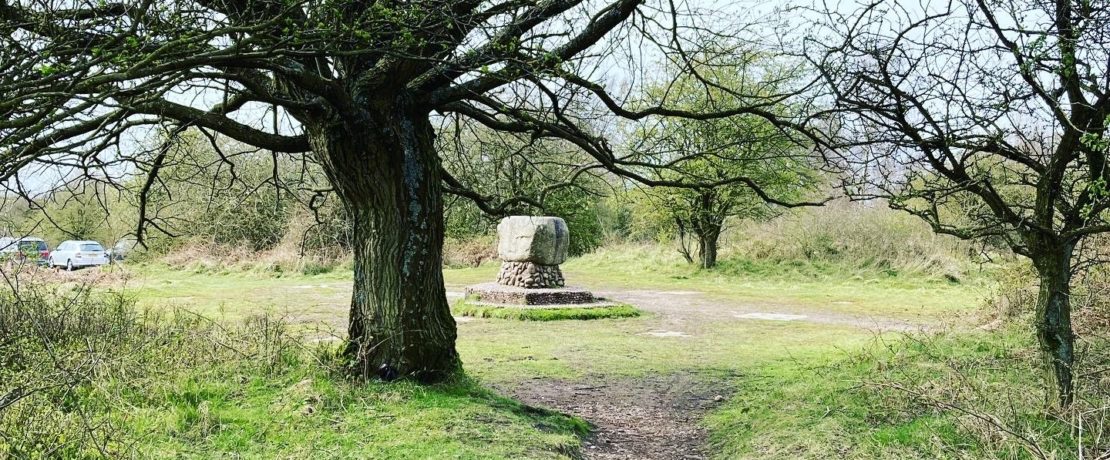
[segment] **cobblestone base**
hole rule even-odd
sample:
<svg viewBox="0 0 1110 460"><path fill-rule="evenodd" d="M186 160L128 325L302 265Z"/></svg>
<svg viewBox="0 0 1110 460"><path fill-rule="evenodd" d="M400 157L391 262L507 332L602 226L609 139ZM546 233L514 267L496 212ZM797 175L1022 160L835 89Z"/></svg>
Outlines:
<svg viewBox="0 0 1110 460"><path fill-rule="evenodd" d="M465 298L483 303L527 306L532 305L558 305L563 306L593 304L598 302L591 292L584 289L571 287L555 288L524 288L493 283L486 283L466 287Z"/></svg>
<svg viewBox="0 0 1110 460"><path fill-rule="evenodd" d="M497 283L503 285L534 289L535 288L553 288L562 287L566 284L563 275L558 265L540 265L529 262L502 262L501 268L497 278Z"/></svg>

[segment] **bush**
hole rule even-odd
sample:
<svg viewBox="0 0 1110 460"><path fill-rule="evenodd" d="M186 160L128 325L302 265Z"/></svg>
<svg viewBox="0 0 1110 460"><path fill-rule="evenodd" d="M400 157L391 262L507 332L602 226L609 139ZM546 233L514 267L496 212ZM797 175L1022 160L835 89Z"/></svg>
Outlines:
<svg viewBox="0 0 1110 460"><path fill-rule="evenodd" d="M201 273L250 272L280 276L286 273L300 273L308 275L316 275L329 273L341 267L350 267L351 254L345 250L327 251L310 251L303 254L298 245L284 243L267 251L254 251L242 246L232 245L207 244L200 242L193 242L180 245L158 260L171 268Z"/></svg>
<svg viewBox="0 0 1110 460"><path fill-rule="evenodd" d="M605 232L601 223L601 216L604 211L599 204L601 196L576 188L566 188L553 193L545 200L546 214L563 218L566 222L571 236L568 251L569 256L579 256L593 251L601 245L605 237Z"/></svg>
<svg viewBox="0 0 1110 460"><path fill-rule="evenodd" d="M237 323L218 323L181 310L163 316L135 310L128 298L79 289L0 292L0 459L73 458L312 458L324 449L337 458L449 457L454 458L550 458L565 455L577 457L579 441L588 428L581 420L527 407L497 395L462 376L450 383L428 386L408 382L380 383L347 380L341 370L346 366L328 332L298 327L315 340L291 332L285 322L262 315Z"/></svg>
<svg viewBox="0 0 1110 460"><path fill-rule="evenodd" d="M973 245L953 237L935 234L925 223L912 216L883 207L880 203L854 203L836 202L824 207L795 210L765 223L749 223L739 226L725 236L722 246L725 252L748 260L759 260L780 263L802 262L809 263L828 263L839 267L884 272L892 275L907 273L921 274L957 281L963 278L972 259Z"/></svg>
<svg viewBox="0 0 1110 460"><path fill-rule="evenodd" d="M1105 261L1110 248L1105 237L1095 237L1086 241L1076 256L1076 268L1072 278L1071 287L1074 326L1078 335L1102 332L1110 328L1110 288L1110 266ZM1025 258L1011 258L991 273L994 283L986 301L987 313L994 316L997 321L1031 320L1030 316L1035 310L1039 292L1039 279L1031 263Z"/></svg>
<svg viewBox="0 0 1110 460"><path fill-rule="evenodd" d="M443 253L443 265L448 268L456 268L477 267L487 260L497 261L496 238L493 234L462 239L449 237L445 239Z"/></svg>
<svg viewBox="0 0 1110 460"><path fill-rule="evenodd" d="M163 388L185 370L211 368L231 363L246 372L271 373L300 361L296 340L286 333L284 323L259 316L237 327L226 328L185 312L164 318L135 310L128 298L112 294L97 294L84 287L68 291L49 292L43 290L5 291L0 296L0 458L114 458L136 456L135 448L143 434L125 426L128 410L150 396L153 388ZM210 422L199 412L182 422L181 429L203 433Z"/></svg>

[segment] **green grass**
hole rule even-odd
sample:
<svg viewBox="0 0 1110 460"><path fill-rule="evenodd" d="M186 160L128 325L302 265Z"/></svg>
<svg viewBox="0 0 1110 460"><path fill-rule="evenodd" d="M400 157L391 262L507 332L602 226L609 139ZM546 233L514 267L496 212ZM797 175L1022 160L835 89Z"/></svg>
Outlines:
<svg viewBox="0 0 1110 460"><path fill-rule="evenodd" d="M784 360L838 358L874 339L872 331L848 326L762 321L713 321L685 325L685 337L659 337L651 334L676 329L653 314L616 321L580 322L512 322L478 321L460 323L458 346L469 374L487 383L512 383L534 378L576 378L592 374L635 376L661 372L702 372L711 375L729 375ZM770 277L696 270L664 252L613 251L571 260L564 266L569 283L597 290L623 290L698 291L713 299L777 311L850 313L885 318L934 321L955 319L979 305L983 290L976 285L904 279L808 279L795 277ZM345 329L350 292L350 272L338 271L316 276L285 274L279 277L253 272L197 273L155 265L144 267L127 286L141 305L158 308L169 305L196 310L208 316L233 321L253 314L268 313L295 323L327 325L337 332ZM496 263L474 268L444 270L449 290L460 291L463 286L495 279Z"/></svg>
<svg viewBox="0 0 1110 460"><path fill-rule="evenodd" d="M738 390L724 407L714 412L705 422L713 434L713 442L722 458L827 458L827 452L836 452L838 458L869 459L938 458L1036 458L1030 445L1036 444L1051 458L1073 458L1077 452L1075 433L1068 418L1050 419L1043 410L1045 393L1037 370L1036 346L1028 329L1011 325L1003 330L917 335L880 342L827 363L781 362L763 367L742 381ZM1091 427L1108 414L1105 408L1087 413ZM1000 426L1029 439L1030 444L1005 432Z"/></svg>
<svg viewBox="0 0 1110 460"><path fill-rule="evenodd" d="M682 337L660 337L651 334L676 328L653 314L616 320L578 321L482 321L460 322L458 347L468 374L484 382L510 384L530 379L554 377L572 379L593 374L636 377L651 373L690 372L728 375L781 359L812 358L843 354L844 350L856 349L874 338L871 331L845 326L765 321L714 321L684 325ZM162 266L146 267L127 283L126 291L142 306L156 309L185 308L228 323L259 314L268 314L312 330L320 324L338 334L345 330L350 298L350 281L339 272L316 276L286 274L278 278L251 272L218 274L176 270ZM468 276L475 282L492 280L496 267L481 267L477 269L445 270L446 278L456 292ZM771 308L781 308L781 303L795 301L786 291ZM675 290L690 290L698 287L679 285Z"/></svg>
<svg viewBox="0 0 1110 460"><path fill-rule="evenodd" d="M913 321L947 320L973 314L989 293L990 281L983 275L970 276L959 282L952 282L942 276L926 277L913 273L902 274L880 269L858 269L822 262L789 262L753 261L737 258L721 260L721 267L711 270L701 270L684 262L674 251L665 248L619 247L568 260L562 267L569 284L596 290L619 290L698 291L712 298L727 302L771 304L783 309L811 309L856 315L867 315ZM444 270L448 285L459 286L488 281L495 278L498 267L496 263L488 263L480 267Z"/></svg>
<svg viewBox="0 0 1110 460"><path fill-rule="evenodd" d="M229 369L216 369L197 376L184 376L155 386L154 398L146 395L127 402L132 409L121 422L145 436L149 443L141 448L158 457L216 457L240 455L246 458L492 458L567 458L577 450L579 436L585 433L587 426L580 420L531 408L497 395L469 381L426 387L410 384L352 383L313 371L310 366L298 366L274 375L249 375Z"/></svg>
<svg viewBox="0 0 1110 460"><path fill-rule="evenodd" d="M765 304L784 311L818 310L838 313L913 321L953 320L973 314L989 292L989 285L980 275L955 284L942 278L933 279L914 275L891 275L876 271L845 270L826 264L801 264L805 269L791 270L778 263L762 262L751 266L746 262L729 259L723 260L721 269L699 270L685 263L671 250L633 247L607 250L570 260L562 267L570 284L596 290L633 290L696 291L723 302ZM205 266L174 268L159 264L146 264L135 269L136 277L127 284L141 306L158 307L172 306L188 308L209 316L234 319L262 311L278 316L288 316L299 322L314 321L331 322L335 315L345 315L351 292L351 271L343 269L312 275L258 271L213 270ZM461 291L464 286L495 280L498 264L488 263L476 268L444 269L444 276L450 290Z"/></svg>
<svg viewBox="0 0 1110 460"><path fill-rule="evenodd" d="M262 273L254 271L219 271L178 269L161 264L145 264L127 268L134 275L121 288L132 295L140 308L184 308L205 316L232 321L263 313L284 318L296 323L320 322L331 323L348 308L351 292L351 271L338 270L314 275L294 273Z"/></svg>
<svg viewBox="0 0 1110 460"><path fill-rule="evenodd" d="M639 378L681 373L736 391L704 420L718 458L1028 458L1021 442L936 401L959 402L995 415L1046 444L1059 459L1074 455L1075 440L1060 423L1046 420L1037 402L1042 394L1036 368L1036 348L1027 327L1011 327L995 332L969 330L991 286L985 275L955 280L876 267L852 268L821 262L772 262L729 258L716 270L696 270L665 250L620 248L569 260L563 267L569 283L598 291L690 291L723 305L756 310L953 324L963 329L910 338L846 325L799 322L732 320L725 307L723 316L678 323L656 313L612 319L611 311L595 321L542 321L573 312L511 309L455 304L453 313L481 318L459 322L458 348L470 380L443 387L357 386L301 368L273 387L237 393L214 407L256 410L242 420L265 418L259 408L272 406L284 389L308 379L313 389L345 402L328 415L344 422L327 426L278 417L277 421L221 422L228 426L244 422L243 433L214 444L215 439L181 440L158 431L167 452L201 442L204 449L225 452L241 447L262 457L334 445L337 453L363 449L384 456L514 458L573 455L582 421L536 412L481 388L526 385L536 379L566 380ZM124 288L143 305L155 308L185 307L230 323L261 313L276 315L296 325L325 324L344 330L350 293L349 269L317 274L184 270L151 264L140 271ZM496 277L496 263L479 267L444 270L449 292ZM477 432L487 445L485 452L461 438L431 436L434 430ZM449 454L439 455L407 441L430 435L434 446ZM385 395L378 407L355 396L363 392ZM355 412L386 413L393 418L355 417ZM152 426L168 425L164 415L153 416ZM271 449L260 445L276 439L288 440ZM384 420L406 420L406 424L383 427ZM370 439L374 447L359 444L358 439ZM211 382L224 381L228 376L212 376ZM499 318L528 319L536 321L503 321ZM1022 407L1015 413L1007 401Z"/></svg>
<svg viewBox="0 0 1110 460"><path fill-rule="evenodd" d="M52 332L48 343L30 335L0 342L0 396L15 388L33 389L16 405L0 410L0 458L33 458L51 448L62 449L44 457L73 458L412 458L511 458L550 459L575 457L588 426L580 419L525 405L499 395L466 376L440 385L423 386L408 382L383 383L350 381L343 376L343 361L326 342L311 346L280 323L260 316L244 322L214 323L191 314L141 315L113 297L38 296L14 309L11 298L0 298L0 328L7 338L33 324ZM61 312L81 321L62 321Z"/></svg>
<svg viewBox="0 0 1110 460"><path fill-rule="evenodd" d="M631 305L619 304L598 307L556 308L497 306L472 302L461 299L452 306L452 313L461 316L484 318L530 321L586 320L624 318L639 317L643 313Z"/></svg>

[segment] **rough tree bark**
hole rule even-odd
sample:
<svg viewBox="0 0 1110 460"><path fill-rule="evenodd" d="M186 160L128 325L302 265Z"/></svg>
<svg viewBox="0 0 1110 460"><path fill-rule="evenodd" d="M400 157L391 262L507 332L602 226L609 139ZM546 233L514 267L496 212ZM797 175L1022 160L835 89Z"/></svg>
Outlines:
<svg viewBox="0 0 1110 460"><path fill-rule="evenodd" d="M1070 287L1071 275L1071 261L1075 243L1071 241L1059 241L1054 237L1035 246L1032 255L1034 266L1038 274L1040 283L1035 319L1038 339L1044 356L1046 378L1050 388L1056 388L1056 396L1060 407L1069 407L1074 399L1074 336L1071 320Z"/></svg>
<svg viewBox="0 0 1110 460"><path fill-rule="evenodd" d="M345 352L356 375L391 380L408 376L422 382L442 381L455 373L462 367L455 347L456 329L446 298L441 269L443 234L443 209L439 158L434 149L434 133L426 112L401 101L368 110L370 120L352 120L333 115L306 124L312 146L349 214L353 226L354 288L350 309L348 342Z"/></svg>
<svg viewBox="0 0 1110 460"><path fill-rule="evenodd" d="M699 264L702 269L711 269L716 266L717 260L718 241L727 213L718 208L717 195L713 190L702 190L693 204L693 226L698 238L699 244L698 248Z"/></svg>
<svg viewBox="0 0 1110 460"><path fill-rule="evenodd" d="M699 262L702 269L710 269L715 267L717 263L718 244L719 232L711 231L707 231L699 235Z"/></svg>

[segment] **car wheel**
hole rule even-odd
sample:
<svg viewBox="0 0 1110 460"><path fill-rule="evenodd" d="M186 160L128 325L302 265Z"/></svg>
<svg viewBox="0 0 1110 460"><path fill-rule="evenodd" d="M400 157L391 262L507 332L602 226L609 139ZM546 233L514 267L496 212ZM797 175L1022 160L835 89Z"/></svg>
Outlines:
<svg viewBox="0 0 1110 460"><path fill-rule="evenodd" d="M56 268L56 266L53 258L52 257L47 259L47 267L52 268Z"/></svg>
<svg viewBox="0 0 1110 460"><path fill-rule="evenodd" d="M67 260L66 265L66 270L69 271L73 271L75 267L74 266L71 260Z"/></svg>

